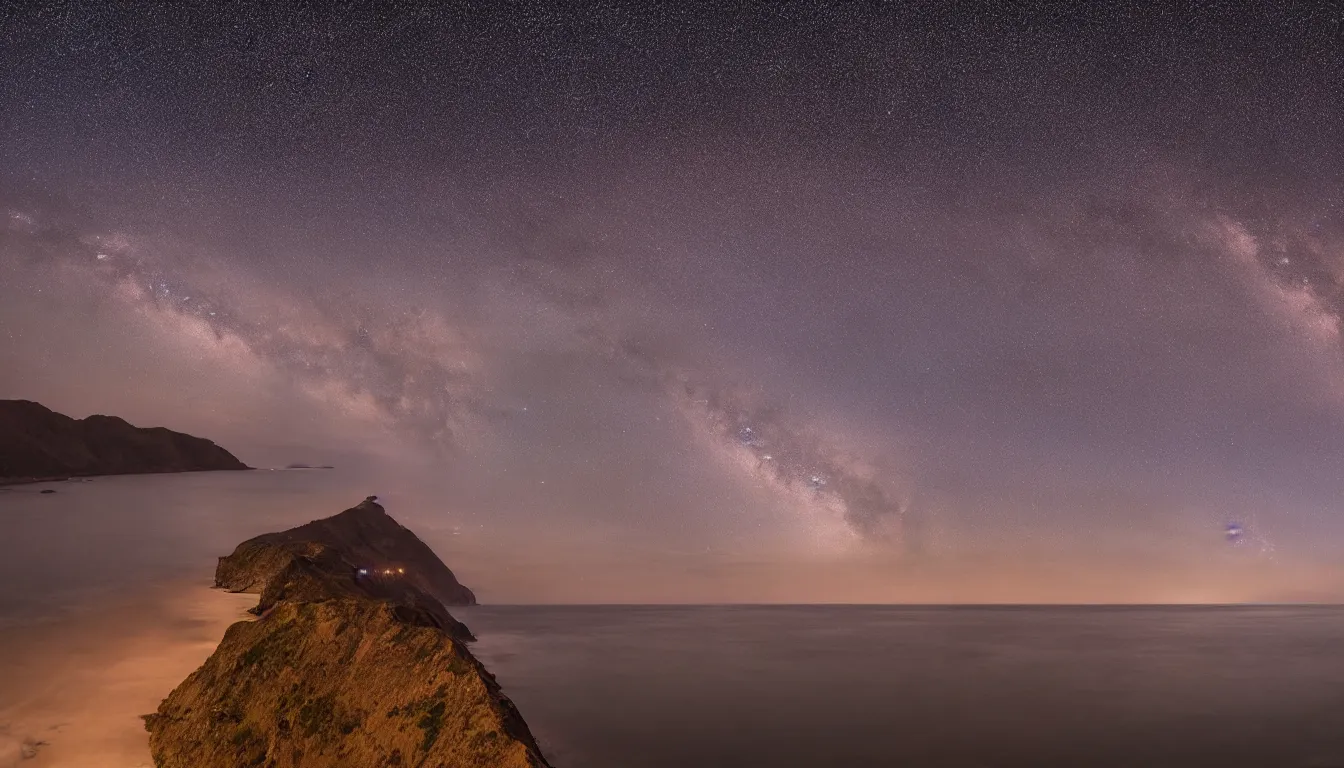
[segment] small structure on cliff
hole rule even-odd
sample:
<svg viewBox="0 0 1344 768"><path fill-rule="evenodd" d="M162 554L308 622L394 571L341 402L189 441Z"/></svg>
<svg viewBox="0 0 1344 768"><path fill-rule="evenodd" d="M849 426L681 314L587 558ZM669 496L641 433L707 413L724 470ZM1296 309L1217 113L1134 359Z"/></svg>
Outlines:
<svg viewBox="0 0 1344 768"><path fill-rule="evenodd" d="M293 529L248 540L218 563L216 584L233 590L259 593L258 620L233 624L212 656L166 698L155 713L145 717L153 759L157 768L299 768L422 766L516 768L549 768L525 722L493 677L468 651L469 630L452 616L430 588L475 601L437 557L370 498L343 513ZM403 562L414 567L383 565L377 578L359 578L374 563Z"/></svg>
<svg viewBox="0 0 1344 768"><path fill-rule="evenodd" d="M340 568L347 577L362 568L374 571L403 568L405 582L446 605L474 605L476 600L472 591L460 583L450 569L413 533L392 519L371 496L361 503L332 517L314 521L286 531L261 535L240 544L230 556L220 559L216 575L217 586L237 592L260 591L259 584L272 580L276 572L298 556L305 556L315 548L338 551L343 559Z"/></svg>

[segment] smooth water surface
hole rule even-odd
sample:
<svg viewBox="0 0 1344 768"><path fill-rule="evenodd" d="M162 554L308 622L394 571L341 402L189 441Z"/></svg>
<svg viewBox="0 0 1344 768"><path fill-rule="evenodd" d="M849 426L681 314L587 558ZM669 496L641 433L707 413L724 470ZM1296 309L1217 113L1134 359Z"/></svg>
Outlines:
<svg viewBox="0 0 1344 768"><path fill-rule="evenodd" d="M334 513L363 498L350 477L331 472L276 472L258 471L99 478L90 481L18 486L0 490L0 768L148 768L151 763L141 715L153 711L161 699L212 652L228 625L243 618L257 597L210 590L216 559L246 538Z"/></svg>
<svg viewBox="0 0 1344 768"><path fill-rule="evenodd" d="M898 766L1344 766L1344 607L1185 607L791 607L479 607L458 612L480 638L474 650L504 685L559 768Z"/></svg>
<svg viewBox="0 0 1344 768"><path fill-rule="evenodd" d="M90 480L0 487L0 627L29 621L96 599L180 580L211 584L217 557L228 554L240 542L264 532L279 530L333 514L354 505L370 492L368 484L335 470L275 471L260 470L247 472L207 472L94 478Z"/></svg>
<svg viewBox="0 0 1344 768"><path fill-rule="evenodd" d="M487 606L454 610L481 638L473 647L516 702L557 768L921 766L1344 766L1344 607L1164 608L669 607ZM58 493L43 496L35 485L0 493L0 767L29 739L48 742L26 766L147 766L144 731L137 719L201 660L250 599L229 602L207 589L216 559L245 538L330 515L381 489L338 472L250 472L114 478L51 485ZM443 516L435 498L399 499L393 487L390 510L435 547L450 566L475 557L463 581L490 574L490 559L437 523Z"/></svg>

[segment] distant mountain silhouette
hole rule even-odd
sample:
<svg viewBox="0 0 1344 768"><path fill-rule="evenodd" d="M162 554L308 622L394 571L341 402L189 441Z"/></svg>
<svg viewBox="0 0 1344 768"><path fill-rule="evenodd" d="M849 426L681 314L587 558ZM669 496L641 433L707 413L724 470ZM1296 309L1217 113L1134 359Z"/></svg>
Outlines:
<svg viewBox="0 0 1344 768"><path fill-rule="evenodd" d="M102 475L250 469L229 452L209 440L161 428L138 428L117 417L96 415L79 420L54 412L38 403L25 400L0 400L0 482Z"/></svg>

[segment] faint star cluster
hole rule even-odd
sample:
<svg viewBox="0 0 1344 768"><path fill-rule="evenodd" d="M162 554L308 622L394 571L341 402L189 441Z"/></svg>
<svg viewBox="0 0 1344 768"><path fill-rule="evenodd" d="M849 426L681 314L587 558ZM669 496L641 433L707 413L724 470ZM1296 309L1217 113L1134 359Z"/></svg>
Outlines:
<svg viewBox="0 0 1344 768"><path fill-rule="evenodd" d="M29 397L75 413L117 410L165 424L221 432L244 458L324 444L353 464L402 473L436 489L434 509L464 509L562 563L617 558L634 546L727 569L762 562L799 581L803 559L838 556L891 568L858 593L898 596L919 577L949 585L1019 583L1025 600L1062 569L1092 574L1120 600L1197 572L1250 596L1285 584L1253 568L1298 565L1315 580L1292 593L1344 595L1344 586L1320 575L1341 556L1344 443L1344 141L1344 57L1338 12L1288 4L1090 5L1048 8L808 1L770 6L638 2L337 5L26 3L0 18L0 397Z"/></svg>

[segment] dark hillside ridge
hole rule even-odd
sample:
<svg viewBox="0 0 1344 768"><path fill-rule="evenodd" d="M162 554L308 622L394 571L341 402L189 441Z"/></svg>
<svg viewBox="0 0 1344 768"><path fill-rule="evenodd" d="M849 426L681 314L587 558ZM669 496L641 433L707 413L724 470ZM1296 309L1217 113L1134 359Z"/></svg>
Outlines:
<svg viewBox="0 0 1344 768"><path fill-rule="evenodd" d="M250 469L226 450L209 440L161 428L138 428L117 417L96 415L79 420L54 412L38 403L25 400L0 400L0 482L106 475Z"/></svg>
<svg viewBox="0 0 1344 768"><path fill-rule="evenodd" d="M409 586L428 594L444 605L476 605L476 598L472 591L460 583L450 569L413 533L392 519L373 497L332 517L316 520L289 530L261 535L240 544L230 556L220 558L216 572L216 585L235 592L261 593L263 609L268 599L267 585L273 590L285 580L275 578L283 569L296 568L307 572L317 568L323 572L330 588L339 583L344 590L347 581L370 595ZM331 553L338 553L343 562L333 562Z"/></svg>

